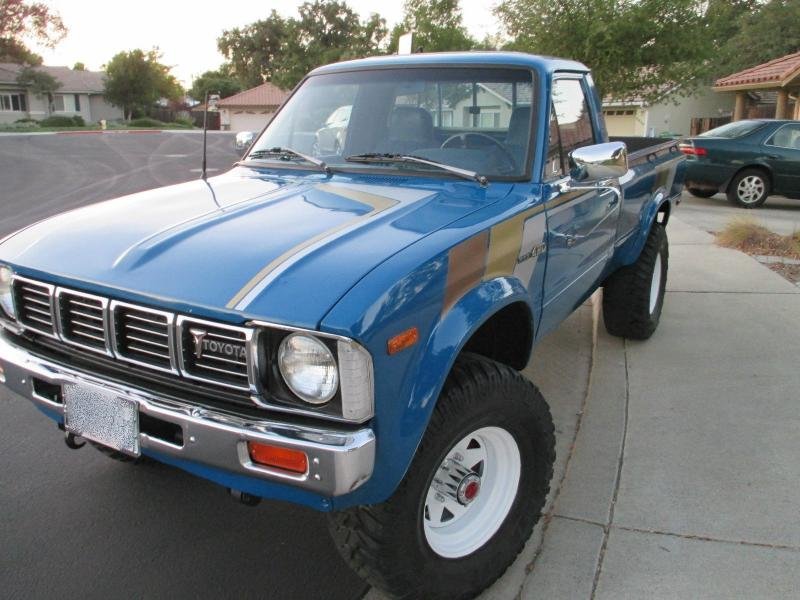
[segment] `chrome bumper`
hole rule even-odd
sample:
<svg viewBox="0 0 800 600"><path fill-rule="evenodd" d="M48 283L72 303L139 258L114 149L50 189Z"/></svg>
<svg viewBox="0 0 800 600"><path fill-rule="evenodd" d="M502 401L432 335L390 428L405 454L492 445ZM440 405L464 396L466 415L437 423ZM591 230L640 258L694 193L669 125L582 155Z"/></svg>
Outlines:
<svg viewBox="0 0 800 600"><path fill-rule="evenodd" d="M34 380L60 385L83 382L101 386L137 403L140 413L179 426L182 431L183 446L139 432L140 448L179 459L190 461L246 476L283 483L326 496L338 496L356 489L372 475L375 451L375 438L371 429L365 428L354 431L296 425L267 420L238 417L159 397L148 392L110 382L35 356L11 343L0 330L0 382L13 392L25 397L49 413L55 413L63 418L64 405L34 392ZM304 451L308 457L308 473L296 474L251 463L247 446L248 440Z"/></svg>

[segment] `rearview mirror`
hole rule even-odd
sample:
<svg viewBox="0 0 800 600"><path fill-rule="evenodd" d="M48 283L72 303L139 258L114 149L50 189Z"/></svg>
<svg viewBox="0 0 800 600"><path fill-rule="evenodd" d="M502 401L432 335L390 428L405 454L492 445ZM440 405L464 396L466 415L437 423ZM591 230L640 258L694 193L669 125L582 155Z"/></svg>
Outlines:
<svg viewBox="0 0 800 600"><path fill-rule="evenodd" d="M254 132L248 131L244 131L236 134L234 145L235 149L242 154L251 146L256 135Z"/></svg>
<svg viewBox="0 0 800 600"><path fill-rule="evenodd" d="M569 155L571 169L570 174L573 179L582 183L593 183L612 178L617 179L623 176L628 171L627 148L623 142L611 142L582 147L572 151Z"/></svg>

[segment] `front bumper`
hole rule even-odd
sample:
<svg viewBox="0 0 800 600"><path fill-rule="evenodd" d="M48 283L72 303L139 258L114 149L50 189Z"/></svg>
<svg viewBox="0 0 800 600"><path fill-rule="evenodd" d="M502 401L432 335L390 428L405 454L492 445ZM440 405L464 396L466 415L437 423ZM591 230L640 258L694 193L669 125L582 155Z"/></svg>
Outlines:
<svg viewBox="0 0 800 600"><path fill-rule="evenodd" d="M51 394L45 395L36 392L45 384L58 389L65 384L84 383L102 386L136 403L139 413L180 428L180 441L162 439L152 434L139 432L140 447L144 453L218 469L235 475L285 484L327 497L339 496L354 490L370 478L374 467L375 438L371 428L362 428L354 431L284 423L270 420L241 417L207 409L159 397L148 392L102 379L36 356L12 343L0 330L0 382L13 392L30 400L45 412L63 422L64 405ZM247 448L248 440L304 451L308 457L308 471L302 475L265 467L251 462Z"/></svg>

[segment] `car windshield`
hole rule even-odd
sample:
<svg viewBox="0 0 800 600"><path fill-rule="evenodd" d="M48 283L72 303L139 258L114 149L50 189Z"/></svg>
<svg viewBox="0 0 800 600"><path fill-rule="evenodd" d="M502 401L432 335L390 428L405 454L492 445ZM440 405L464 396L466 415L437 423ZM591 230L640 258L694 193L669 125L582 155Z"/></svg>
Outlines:
<svg viewBox="0 0 800 600"><path fill-rule="evenodd" d="M320 159L330 168L351 170L362 169L444 172L435 165L395 159L410 156L492 177L522 177L528 169L533 90L532 73L525 69L460 68L413 68L366 70L316 75L307 79L275 117L257 141L246 158L283 166L303 160L285 161L286 157L264 151L276 148L287 149Z"/></svg>
<svg viewBox="0 0 800 600"><path fill-rule="evenodd" d="M729 123L703 133L698 137L709 137L736 138L746 135L754 131L764 125L764 121L748 120Z"/></svg>

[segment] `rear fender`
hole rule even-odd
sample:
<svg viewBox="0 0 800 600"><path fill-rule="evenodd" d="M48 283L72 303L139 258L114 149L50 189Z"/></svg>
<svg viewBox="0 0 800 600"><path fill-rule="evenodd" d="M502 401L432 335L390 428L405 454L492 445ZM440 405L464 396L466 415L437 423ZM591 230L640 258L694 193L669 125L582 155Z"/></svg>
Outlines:
<svg viewBox="0 0 800 600"><path fill-rule="evenodd" d="M663 223L666 223L672 208L672 202L665 187L659 187L651 196L649 200L643 205L637 232L626 240L616 250L613 264L615 269L635 262L640 255L654 223L658 218L659 213L665 212Z"/></svg>

